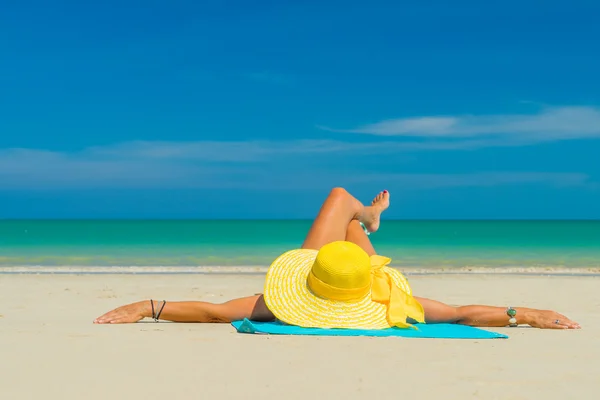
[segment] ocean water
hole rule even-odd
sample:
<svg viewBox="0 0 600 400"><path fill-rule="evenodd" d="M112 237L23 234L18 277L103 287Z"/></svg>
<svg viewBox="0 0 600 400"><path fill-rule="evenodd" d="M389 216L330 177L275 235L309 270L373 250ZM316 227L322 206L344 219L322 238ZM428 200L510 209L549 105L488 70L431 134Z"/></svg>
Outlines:
<svg viewBox="0 0 600 400"><path fill-rule="evenodd" d="M88 221L20 221L0 220L0 265L6 273L10 268L32 266L45 267L70 266L82 268L91 267L137 266L152 267L184 266L189 267L268 266L273 259L283 252L300 246L312 221ZM384 221L379 231L370 236L378 253L393 258L393 266L429 270L493 268L498 269L527 268L566 269L600 269L600 221Z"/></svg>

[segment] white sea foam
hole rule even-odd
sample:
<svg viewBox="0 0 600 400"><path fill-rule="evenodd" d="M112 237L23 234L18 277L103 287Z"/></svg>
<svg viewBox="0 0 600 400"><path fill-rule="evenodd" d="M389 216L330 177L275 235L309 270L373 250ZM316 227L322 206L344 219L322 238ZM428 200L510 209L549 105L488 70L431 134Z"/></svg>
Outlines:
<svg viewBox="0 0 600 400"><path fill-rule="evenodd" d="M269 268L264 266L12 266L2 266L0 270L0 274L235 274L265 274ZM432 267L414 267L398 268L407 275L430 275L441 274L445 275L460 274L512 274L535 275L587 275L591 276L600 275L600 266L582 267L530 266L476 267Z"/></svg>

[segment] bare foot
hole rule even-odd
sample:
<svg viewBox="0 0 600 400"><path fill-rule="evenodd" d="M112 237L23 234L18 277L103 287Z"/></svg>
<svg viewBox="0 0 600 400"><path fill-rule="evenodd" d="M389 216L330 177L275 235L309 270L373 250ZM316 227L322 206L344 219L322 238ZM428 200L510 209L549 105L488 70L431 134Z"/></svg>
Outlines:
<svg viewBox="0 0 600 400"><path fill-rule="evenodd" d="M362 215L359 221L364 224L366 229L370 232L375 232L379 229L380 221L380 216L382 212L386 210L389 206L389 192L385 190L381 192L375 197L370 206L365 207Z"/></svg>

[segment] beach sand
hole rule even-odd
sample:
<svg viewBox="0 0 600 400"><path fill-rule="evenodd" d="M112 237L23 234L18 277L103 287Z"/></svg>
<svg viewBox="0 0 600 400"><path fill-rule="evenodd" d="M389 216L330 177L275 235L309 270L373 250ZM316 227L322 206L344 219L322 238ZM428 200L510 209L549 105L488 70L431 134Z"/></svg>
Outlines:
<svg viewBox="0 0 600 400"><path fill-rule="evenodd" d="M483 303L505 306L525 306L554 309L581 323L583 329L575 331L556 331L527 328L500 328L494 330L511 335L507 340L455 340L395 338L266 336L237 334L229 324L183 324L146 322L124 325L93 325L93 319L116 306L143 299L223 301L260 292L264 276L258 275L183 274L179 275L16 275L0 274L0 398L4 400L27 399L303 399L525 399L598 399L600 392L600 278L486 275L454 275L410 276L416 294L455 304Z"/></svg>

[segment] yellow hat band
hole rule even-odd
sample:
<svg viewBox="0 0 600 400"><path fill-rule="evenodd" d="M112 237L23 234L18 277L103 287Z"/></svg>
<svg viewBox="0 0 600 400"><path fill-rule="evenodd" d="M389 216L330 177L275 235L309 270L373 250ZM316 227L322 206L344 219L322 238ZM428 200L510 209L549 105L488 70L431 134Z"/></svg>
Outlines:
<svg viewBox="0 0 600 400"><path fill-rule="evenodd" d="M423 306L411 295L407 293L396 285L389 273L386 272L384 268L392 260L378 255L371 256L372 270L372 279L371 296L373 301L385 305L387 309L387 319L390 326L403 327L413 327L413 325L406 322L408 317L412 318L418 322L423 323L425 322Z"/></svg>
<svg viewBox="0 0 600 400"><path fill-rule="evenodd" d="M324 299L340 301L353 301L361 299L369 293L371 285L370 281L365 287L357 288L340 288L332 286L324 282L315 276L311 270L308 275L307 282L309 289L316 295Z"/></svg>

